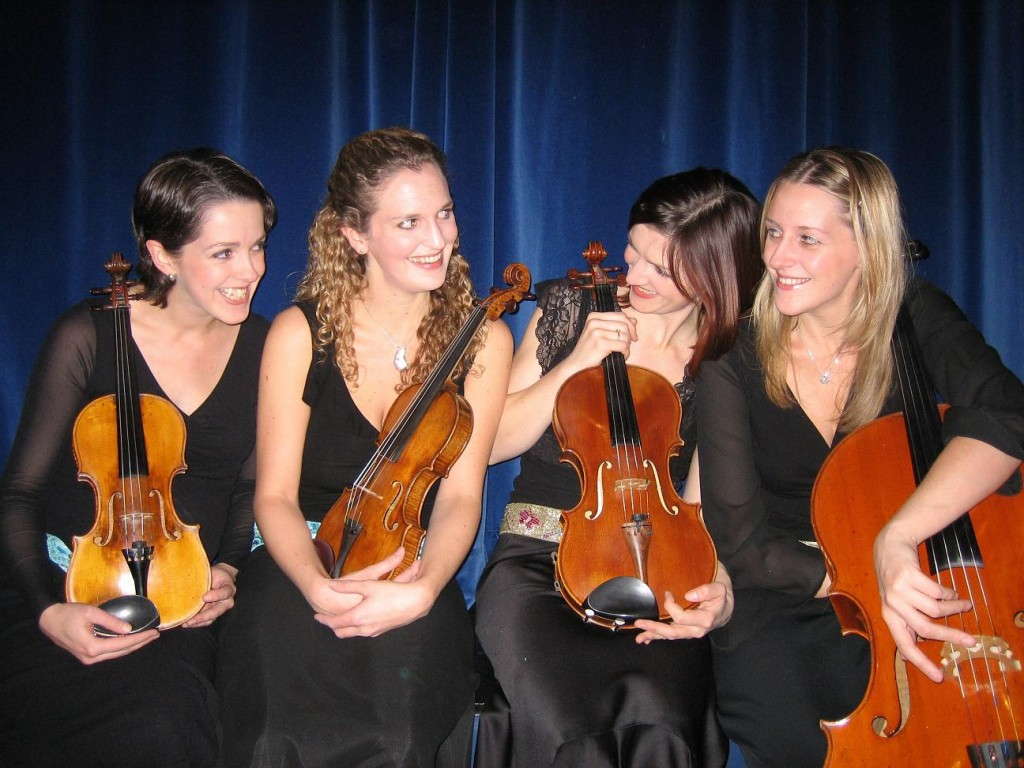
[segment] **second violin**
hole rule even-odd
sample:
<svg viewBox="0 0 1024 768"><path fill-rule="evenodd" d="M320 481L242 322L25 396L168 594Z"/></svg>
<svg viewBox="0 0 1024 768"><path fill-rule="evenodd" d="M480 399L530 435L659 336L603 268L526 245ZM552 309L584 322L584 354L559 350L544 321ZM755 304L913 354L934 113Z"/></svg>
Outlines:
<svg viewBox="0 0 1024 768"><path fill-rule="evenodd" d="M633 628L637 619L668 619L663 601L666 590L679 598L693 587L713 580L716 564L715 549L701 519L699 506L685 503L674 490L668 469L669 459L678 453L681 409L676 389L658 373L626 364L623 354L612 352L596 367L580 371L564 383L556 399L552 426L563 450L563 460L575 467L583 492L579 505L562 513L563 531L556 563L556 578L562 597L584 620L612 630ZM595 310L605 312L618 310L617 285L599 265L607 256L601 243L592 242L583 254L591 269L586 273L570 271L570 279L587 281L593 291Z"/></svg>
<svg viewBox="0 0 1024 768"><path fill-rule="evenodd" d="M496 319L507 310L513 311L524 298L529 298L530 274L523 264L508 264L503 275L510 289L496 289L473 310L426 380L403 391L389 409L380 433L377 448L354 482L329 509L317 533L316 544L321 560L333 579L380 561L401 545L405 552L404 561L389 574L389 579L399 574L420 557L427 535L420 522L420 513L428 491L439 478L446 475L467 445L473 429L473 413L468 403L455 389L449 378L485 319Z"/></svg>

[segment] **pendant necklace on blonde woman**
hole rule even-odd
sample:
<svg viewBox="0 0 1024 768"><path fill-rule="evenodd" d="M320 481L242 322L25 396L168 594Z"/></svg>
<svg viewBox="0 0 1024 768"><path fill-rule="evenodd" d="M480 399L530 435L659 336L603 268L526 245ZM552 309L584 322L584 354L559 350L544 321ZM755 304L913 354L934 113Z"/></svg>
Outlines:
<svg viewBox="0 0 1024 768"><path fill-rule="evenodd" d="M404 344L397 339L380 323L374 318L365 302L360 299L365 311L371 322L375 325L382 331L394 348L394 355L392 360L394 368L399 371L405 371L409 366L407 356L407 344Z"/></svg>
<svg viewBox="0 0 1024 768"><path fill-rule="evenodd" d="M805 350L810 361L815 370L818 374L818 380L820 384L827 385L832 381L833 375L833 369L839 361L842 350L841 345L829 363L823 371L819 366L810 347L804 339Z"/></svg>

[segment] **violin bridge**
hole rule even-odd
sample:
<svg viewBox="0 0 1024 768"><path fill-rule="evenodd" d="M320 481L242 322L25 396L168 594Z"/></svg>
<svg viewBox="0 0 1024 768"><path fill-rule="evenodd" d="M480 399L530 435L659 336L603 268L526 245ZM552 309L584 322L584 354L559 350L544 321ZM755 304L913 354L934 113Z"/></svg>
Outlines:
<svg viewBox="0 0 1024 768"><path fill-rule="evenodd" d="M357 490L361 492L372 496L379 500L383 500L383 497L378 494L368 487L360 485L354 485L352 490Z"/></svg>
<svg viewBox="0 0 1024 768"><path fill-rule="evenodd" d="M649 486L649 481L644 478L623 478L616 481L614 485L616 492L635 491L646 491Z"/></svg>

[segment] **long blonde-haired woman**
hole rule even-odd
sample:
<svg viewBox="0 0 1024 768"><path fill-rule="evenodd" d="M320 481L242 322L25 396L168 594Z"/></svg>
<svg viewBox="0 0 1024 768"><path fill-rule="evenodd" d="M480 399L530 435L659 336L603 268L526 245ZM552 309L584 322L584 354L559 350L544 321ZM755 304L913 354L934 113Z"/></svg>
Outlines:
<svg viewBox="0 0 1024 768"><path fill-rule="evenodd" d="M225 662L217 681L225 697L226 765L432 765L439 746L471 701L472 630L454 575L473 541L480 513L483 477L506 388L512 337L502 322L488 323L456 375L473 410L474 432L463 454L439 485L429 518L429 535L422 559L395 581L377 580L400 562L400 551L373 566L337 580L330 579L314 551L306 521L318 522L371 456L382 421L402 386L423 380L468 314L472 296L467 264L457 250L458 232L441 151L422 134L399 128L363 133L342 148L328 184L328 197L310 232L310 263L295 305L278 315L270 330L262 368L258 417L258 477L254 509L267 548L257 550L241 580L237 616L224 633Z"/></svg>
<svg viewBox="0 0 1024 768"><path fill-rule="evenodd" d="M818 766L825 757L825 740L817 721L846 716L861 699L867 679L868 649L860 637L842 638L829 600L823 559L813 540L808 502L817 471L833 447L851 430L901 406L894 390L890 342L898 308L906 302L933 384L953 408L945 422L946 448L923 483L879 537L875 552L889 623L905 656L933 676L936 672L914 646L914 633L963 643L970 638L935 624L925 615L942 616L965 609L965 604L919 571L913 546L1003 484L1024 457L1024 388L951 301L928 283L908 279L905 238L896 183L883 161L864 151L829 147L791 159L766 196L761 229L766 274L758 290L753 316L731 353L703 367L697 394L702 498L705 518L735 585L735 609L731 623L712 635L720 720L730 738L741 745L750 766Z"/></svg>

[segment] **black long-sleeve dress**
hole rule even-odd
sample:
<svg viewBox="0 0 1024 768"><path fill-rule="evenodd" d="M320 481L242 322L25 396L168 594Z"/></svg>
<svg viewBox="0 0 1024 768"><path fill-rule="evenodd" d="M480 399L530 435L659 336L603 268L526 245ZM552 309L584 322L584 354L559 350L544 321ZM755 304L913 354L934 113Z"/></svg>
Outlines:
<svg viewBox="0 0 1024 768"><path fill-rule="evenodd" d="M725 763L725 745L714 717L710 654L707 640L660 641L644 646L635 643L635 632L614 633L582 622L555 590L552 556L558 544L544 538L502 532L477 591L477 633L510 705L513 765L524 768L547 766L713 766ZM524 456L510 501L569 510L578 503L581 491L575 470L558 461L561 451L550 427ZM538 284L538 305L543 313L537 328L539 363L544 374L566 357L576 345L587 314L586 298L562 281ZM669 465L677 488L684 482L693 450L691 409L684 402L683 453ZM485 740L478 764L487 767L504 760L505 745ZM686 399L688 387L677 387Z"/></svg>
<svg viewBox="0 0 1024 768"><path fill-rule="evenodd" d="M212 684L215 638L211 628L170 630L137 652L87 667L42 634L36 621L45 608L64 599L64 573L47 554L71 546L71 536L84 534L92 525L95 503L91 487L78 481L71 443L71 428L76 415L91 399L114 392L114 349L111 312L90 312L84 303L73 308L56 323L44 345L31 378L22 418L0 489L0 543L3 568L0 595L0 761L4 766L109 765L206 766L216 764L218 747L217 703ZM210 396L191 414L182 414L187 427L186 470L171 486L177 512L185 522L200 524L200 537L210 560L239 567L249 551L252 533L252 498L254 483L255 405L259 363L267 327L266 320L254 315L242 324L227 366ZM165 396L135 344L131 344L141 392Z"/></svg>
<svg viewBox="0 0 1024 768"><path fill-rule="evenodd" d="M854 709L865 691L868 669L868 649L861 637L842 638L830 601L813 598L826 573L821 552L806 543L815 540L810 521L810 494L820 466L846 434L838 432L829 446L800 407L779 408L768 399L755 351L752 328L745 326L735 347L719 360L702 365L696 395L702 496L705 520L735 587L735 611L730 623L711 634L720 719L729 737L741 745L750 764L791 767L822 765L826 744L817 720L840 718ZM960 435L977 438L1017 457L1024 457L1024 388L948 297L923 281L914 281L908 294L908 305L927 370L942 400L952 405L943 424L944 440ZM883 415L902 410L895 391L883 407Z"/></svg>
<svg viewBox="0 0 1024 768"><path fill-rule="evenodd" d="M235 607L222 627L217 687L224 701L224 764L227 768L284 766L365 768L384 766L423 768L434 765L435 752L472 702L472 628L462 595L454 579L444 588L426 616L376 637L337 638L330 629L314 620L314 610L263 547L256 548L239 578ZM311 410L305 439L299 487L299 505L308 521L319 522L368 461L379 433L357 408L334 361L333 349L324 354L314 351L302 397ZM318 326L313 305L300 304L315 339ZM424 504L424 522L428 521L433 493Z"/></svg>

